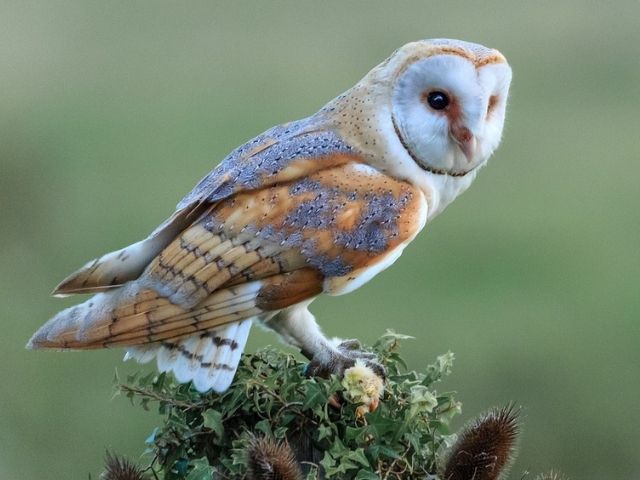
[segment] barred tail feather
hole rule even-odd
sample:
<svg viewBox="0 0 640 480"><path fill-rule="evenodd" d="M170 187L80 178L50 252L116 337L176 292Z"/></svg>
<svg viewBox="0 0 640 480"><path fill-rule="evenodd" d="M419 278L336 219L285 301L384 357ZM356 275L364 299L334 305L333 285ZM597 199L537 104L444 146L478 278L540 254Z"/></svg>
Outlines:
<svg viewBox="0 0 640 480"><path fill-rule="evenodd" d="M216 291L206 301L191 309L175 305L151 289L143 288L136 282L130 282L121 288L99 293L83 303L61 311L41 327L33 336L26 347L32 349L48 348L71 349L84 349L107 348L117 346L140 346L146 344L172 343L195 334L214 330L222 325L240 321L263 313L262 309L256 306L262 283L254 282Z"/></svg>
<svg viewBox="0 0 640 480"><path fill-rule="evenodd" d="M252 318L238 322L234 322L201 334L197 334L172 342L165 342L137 347L129 348L125 356L125 360L133 358L140 362L148 362L155 356L157 360L158 371L171 371L179 382L183 383L192 381L195 388L201 392L212 390L218 393L226 391L232 382L240 360L241 354L246 344L252 323Z"/></svg>
<svg viewBox="0 0 640 480"><path fill-rule="evenodd" d="M250 331L252 323L252 320L246 320L242 322L239 322L235 337L235 341L238 347L234 349L229 349L229 356L225 363L232 367L228 369L226 367L218 372L218 376L216 380L216 384L211 387L216 391L225 391L232 382L236 371ZM198 383L201 381L197 376L194 380L197 389L198 387ZM205 385L207 380L203 379Z"/></svg>
<svg viewBox="0 0 640 480"><path fill-rule="evenodd" d="M99 348L103 345L91 343L91 327L95 323L95 319L109 318L115 301L122 289L116 289L105 292L99 293L82 303L63 310L50 319L36 331L25 347L31 349L52 348L57 349L81 349Z"/></svg>

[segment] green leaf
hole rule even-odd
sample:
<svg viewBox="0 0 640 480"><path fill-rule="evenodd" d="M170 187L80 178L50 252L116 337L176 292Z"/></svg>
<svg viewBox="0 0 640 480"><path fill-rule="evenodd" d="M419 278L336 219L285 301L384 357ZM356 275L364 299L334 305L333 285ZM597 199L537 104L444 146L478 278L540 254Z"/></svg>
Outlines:
<svg viewBox="0 0 640 480"><path fill-rule="evenodd" d="M336 464L335 460L329 451L326 451L324 456L322 460L319 462L320 464L324 469L327 473L331 470L333 470L334 465Z"/></svg>
<svg viewBox="0 0 640 480"><path fill-rule="evenodd" d="M203 421L204 419L203 425L204 427L213 431L218 437L222 437L224 433L224 428L222 419L222 415L219 411L212 409L207 409L202 415Z"/></svg>
<svg viewBox="0 0 640 480"><path fill-rule="evenodd" d="M368 427L355 427L347 426L346 428L344 437L347 442L350 442L360 438L368 429Z"/></svg>
<svg viewBox="0 0 640 480"><path fill-rule="evenodd" d="M145 444L150 445L154 444L156 438L157 432L158 434L159 429L157 426L152 432L145 440Z"/></svg>
<svg viewBox="0 0 640 480"><path fill-rule="evenodd" d="M333 435L333 429L332 427L328 425L323 424L319 426L317 430L318 434L318 441L320 441L326 438L330 439Z"/></svg>
<svg viewBox="0 0 640 480"><path fill-rule="evenodd" d="M410 388L410 401L411 405L410 416L413 416L419 413L430 413L434 408L438 406L438 401L435 395L424 385L415 385Z"/></svg>
<svg viewBox="0 0 640 480"><path fill-rule="evenodd" d="M273 432L271 426L271 425L268 419L263 419L255 424L255 427L254 425L255 430L259 431L263 433L267 436L270 437L274 437Z"/></svg>
<svg viewBox="0 0 640 480"><path fill-rule="evenodd" d="M393 459L398 459L402 456L396 451L389 447L382 445L372 445L366 450L370 457L371 458L375 459L381 456L384 456Z"/></svg>
<svg viewBox="0 0 640 480"><path fill-rule="evenodd" d="M275 429L273 433L275 439L282 439L286 438L287 430L289 430L285 427L283 426Z"/></svg>
<svg viewBox="0 0 640 480"><path fill-rule="evenodd" d="M343 443L339 438L336 438L331 447L329 451L334 456L332 457L337 458L344 455L349 452L349 450Z"/></svg>
<svg viewBox="0 0 640 480"><path fill-rule="evenodd" d="M327 471L328 476L334 473L345 473L350 470L358 468L357 464L352 461L348 456L343 456L340 460L339 464L336 469L332 472Z"/></svg>
<svg viewBox="0 0 640 480"><path fill-rule="evenodd" d="M153 390L156 392L161 392L165 384L166 378L166 372L161 372L155 379L153 383Z"/></svg>
<svg viewBox="0 0 640 480"><path fill-rule="evenodd" d="M293 413L285 413L279 418L281 418L280 422L282 426L287 426L293 422L298 418L298 415L297 415Z"/></svg>
<svg viewBox="0 0 640 480"><path fill-rule="evenodd" d="M302 407L302 410L307 410L312 409L317 406L323 405L329 400L322 388L316 383L308 383Z"/></svg>
<svg viewBox="0 0 640 480"><path fill-rule="evenodd" d="M350 452L346 455L346 457L360 464L365 467L370 467L370 465L369 461L366 456L363 448L359 448L355 450Z"/></svg>
<svg viewBox="0 0 640 480"><path fill-rule="evenodd" d="M425 444L424 440L419 432L410 432L404 435L405 440L409 442L414 450L416 451L420 451L421 447Z"/></svg>
<svg viewBox="0 0 640 480"><path fill-rule="evenodd" d="M355 478L355 480L378 480L381 478L375 473L367 470L361 469L357 474Z"/></svg>
<svg viewBox="0 0 640 480"><path fill-rule="evenodd" d="M374 412L367 415L366 418L369 424L371 431L379 438L384 437L396 431L400 426L398 421L388 416L383 413L384 408L380 408Z"/></svg>
<svg viewBox="0 0 640 480"><path fill-rule="evenodd" d="M215 471L213 467L210 466L206 458L207 457L203 457L192 461L189 466L193 467L187 475L185 480L211 480L213 475Z"/></svg>

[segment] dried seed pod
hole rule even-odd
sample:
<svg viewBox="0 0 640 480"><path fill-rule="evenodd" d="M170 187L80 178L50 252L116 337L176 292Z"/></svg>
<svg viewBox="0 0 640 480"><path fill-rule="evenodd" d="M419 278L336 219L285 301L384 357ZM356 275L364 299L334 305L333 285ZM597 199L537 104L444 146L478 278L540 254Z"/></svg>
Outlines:
<svg viewBox="0 0 640 480"><path fill-rule="evenodd" d="M278 442L271 438L264 437L260 438L256 438L252 440L247 452L249 463L248 478L251 480L302 480L303 477L301 469L288 443L284 442Z"/></svg>
<svg viewBox="0 0 640 480"><path fill-rule="evenodd" d="M146 477L138 466L126 459L118 456L107 451L105 457L105 470L101 476L101 480L146 480Z"/></svg>
<svg viewBox="0 0 640 480"><path fill-rule="evenodd" d="M518 420L519 411L515 409L512 404L501 408L494 408L479 416L460 432L457 441L450 450L442 478L448 480L496 480L503 474L515 455L515 445L519 431Z"/></svg>

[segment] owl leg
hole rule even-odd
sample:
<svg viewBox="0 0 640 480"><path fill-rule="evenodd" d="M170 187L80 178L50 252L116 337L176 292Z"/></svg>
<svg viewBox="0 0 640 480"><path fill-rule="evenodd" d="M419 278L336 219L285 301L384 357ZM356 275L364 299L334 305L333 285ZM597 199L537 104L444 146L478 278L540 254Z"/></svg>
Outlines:
<svg viewBox="0 0 640 480"><path fill-rule="evenodd" d="M265 323L267 327L277 332L285 342L299 349L311 362L308 367L307 373L312 376L328 377L331 373L342 377L345 370L355 365L356 360L360 360L372 370L378 376L384 378L385 374L384 368L376 360L376 355L371 353L362 351L360 342L356 340L348 340L344 341L337 339L331 340L326 338L321 331L313 315L307 308L309 302L283 310L272 319Z"/></svg>

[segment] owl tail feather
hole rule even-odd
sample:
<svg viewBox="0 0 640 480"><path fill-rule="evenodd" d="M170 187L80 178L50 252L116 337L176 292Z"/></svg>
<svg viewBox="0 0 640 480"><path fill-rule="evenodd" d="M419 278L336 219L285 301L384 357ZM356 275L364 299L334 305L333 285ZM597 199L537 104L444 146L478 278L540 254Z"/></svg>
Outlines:
<svg viewBox="0 0 640 480"><path fill-rule="evenodd" d="M218 393L226 391L232 382L240 360L241 354L245 347L252 323L252 319L247 319L242 321L230 323L207 332L192 335L175 341L157 343L136 347L130 347L125 355L124 360L134 359L141 363L145 363L156 357L158 370L162 372L172 371L179 383L192 381L195 388L200 392L212 390Z"/></svg>
<svg viewBox="0 0 640 480"><path fill-rule="evenodd" d="M150 289L139 289L137 285L130 285L130 292L123 288L97 294L85 302L62 311L52 318L36 332L27 344L27 349L90 349L124 345L129 349L125 359L133 358L141 362L147 362L156 357L159 371L172 371L180 383L192 381L197 389L202 392L214 389L217 393L226 390L232 381L249 334L253 318L260 310L255 307L255 296L258 286L249 284L222 290L210 296L208 303L192 309L184 309L172 304Z"/></svg>

